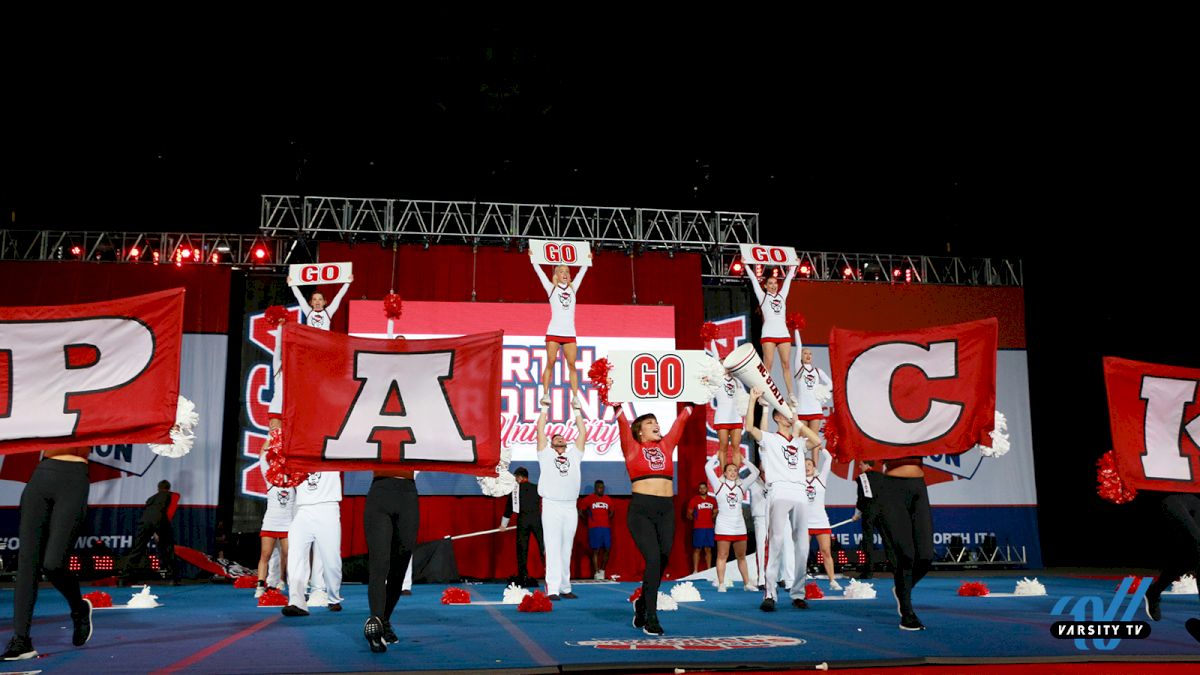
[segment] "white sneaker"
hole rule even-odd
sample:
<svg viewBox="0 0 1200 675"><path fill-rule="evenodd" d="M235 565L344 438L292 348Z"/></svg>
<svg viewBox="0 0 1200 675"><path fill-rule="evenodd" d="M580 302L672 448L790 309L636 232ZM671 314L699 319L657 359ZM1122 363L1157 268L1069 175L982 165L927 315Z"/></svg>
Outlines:
<svg viewBox="0 0 1200 675"><path fill-rule="evenodd" d="M540 406L544 408L549 408L551 403L550 399L550 395L547 391L540 400Z"/></svg>
<svg viewBox="0 0 1200 675"><path fill-rule="evenodd" d="M723 593L727 592L727 586L723 584L722 584L718 586L717 590L719 593Z"/></svg>
<svg viewBox="0 0 1200 675"><path fill-rule="evenodd" d="M830 580L830 588L833 590L840 591L844 588L835 580Z"/></svg>
<svg viewBox="0 0 1200 675"><path fill-rule="evenodd" d="M256 599L261 597L265 592L265 587L261 586L257 586L255 592L254 596Z"/></svg>
<svg viewBox="0 0 1200 675"><path fill-rule="evenodd" d="M756 586L749 584L745 584L743 588L744 591L756 591L758 590L757 586Z"/></svg>
<svg viewBox="0 0 1200 675"><path fill-rule="evenodd" d="M572 408L576 410L582 410L582 403L577 395L572 397Z"/></svg>
<svg viewBox="0 0 1200 675"><path fill-rule="evenodd" d="M598 574L597 579L600 580L605 580L606 576L605 570L603 570L603 569L598 571L597 576Z"/></svg>
<svg viewBox="0 0 1200 675"><path fill-rule="evenodd" d="M325 606L329 605L329 599L325 590L314 590L308 596L307 605L312 606Z"/></svg>

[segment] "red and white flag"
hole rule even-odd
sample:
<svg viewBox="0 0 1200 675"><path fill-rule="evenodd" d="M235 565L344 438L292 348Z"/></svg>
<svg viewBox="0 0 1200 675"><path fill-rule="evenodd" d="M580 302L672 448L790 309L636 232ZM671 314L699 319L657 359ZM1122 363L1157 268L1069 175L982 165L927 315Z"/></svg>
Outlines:
<svg viewBox="0 0 1200 675"><path fill-rule="evenodd" d="M502 331L430 340L383 340L351 337L290 323L284 325L282 350L284 451L289 467L306 470L425 470L493 476L500 457Z"/></svg>
<svg viewBox="0 0 1200 675"><path fill-rule="evenodd" d="M1104 368L1108 398L1113 447L1121 480L1133 489L1177 492L1200 492L1200 369L1171 366L1105 357Z"/></svg>
<svg viewBox="0 0 1200 675"><path fill-rule="evenodd" d="M141 296L89 304L34 307L0 307L0 454L118 443L172 443L168 432L175 422L179 390L184 289L175 289Z"/></svg>
<svg viewBox="0 0 1200 675"><path fill-rule="evenodd" d="M843 458L877 459L962 453L979 443L992 444L989 435L995 424L996 368L998 325L996 318L966 323L899 332L872 332L832 329L830 351L834 384L835 415L839 442L838 455Z"/></svg>

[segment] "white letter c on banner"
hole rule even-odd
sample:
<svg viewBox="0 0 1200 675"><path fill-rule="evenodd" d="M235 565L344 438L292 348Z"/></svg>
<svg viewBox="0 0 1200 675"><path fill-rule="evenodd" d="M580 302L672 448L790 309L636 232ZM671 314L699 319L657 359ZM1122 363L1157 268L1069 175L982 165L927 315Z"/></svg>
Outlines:
<svg viewBox="0 0 1200 675"><path fill-rule="evenodd" d="M914 343L884 343L871 347L855 358L847 370L845 395L849 412L855 423L864 434L880 443L902 446L927 443L948 433L957 423L964 409L963 403L929 399L929 409L923 417L917 420L904 420L896 411L891 397L892 381L897 371L904 366L913 366L921 370L929 380L957 378L957 342L951 341L930 344L928 348Z"/></svg>

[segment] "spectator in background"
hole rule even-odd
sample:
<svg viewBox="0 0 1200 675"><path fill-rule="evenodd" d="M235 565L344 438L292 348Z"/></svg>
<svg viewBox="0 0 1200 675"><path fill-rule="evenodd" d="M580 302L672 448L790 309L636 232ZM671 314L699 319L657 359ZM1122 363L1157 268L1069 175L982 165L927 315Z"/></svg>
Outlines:
<svg viewBox="0 0 1200 675"><path fill-rule="evenodd" d="M129 570L149 567L147 548L152 537L157 536L158 540L157 547L160 570L172 580L178 579L174 561L174 535L171 521L180 498L179 493L171 492L171 485L169 481L163 480L158 483L158 491L147 500L141 521L130 553L122 561L121 568L123 576L128 576Z"/></svg>
<svg viewBox="0 0 1200 675"><path fill-rule="evenodd" d="M540 510L540 499L536 484L529 481L528 470L522 466L513 471L518 487L513 491L501 523L501 528L507 527L511 517L516 514L517 577L516 582L522 585L535 585L528 575L527 562L530 535L536 538L544 566L545 562L545 552Z"/></svg>
<svg viewBox="0 0 1200 675"><path fill-rule="evenodd" d="M594 571L594 579L603 581L611 547L611 530L612 500L605 495L605 484L601 479L594 482L594 492L582 501L580 509L588 528L588 539Z"/></svg>
<svg viewBox="0 0 1200 675"><path fill-rule="evenodd" d="M693 521L693 574L698 573L700 569L699 560L702 550L704 557L704 570L712 565L712 552L715 545L715 526L716 502L714 498L709 495L707 482L700 482L697 487L697 494L689 502L687 512L687 519Z"/></svg>

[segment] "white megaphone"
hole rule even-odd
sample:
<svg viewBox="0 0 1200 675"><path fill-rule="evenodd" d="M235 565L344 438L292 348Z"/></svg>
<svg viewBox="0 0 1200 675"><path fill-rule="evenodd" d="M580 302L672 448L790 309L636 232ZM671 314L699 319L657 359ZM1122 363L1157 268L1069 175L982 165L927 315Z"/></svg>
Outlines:
<svg viewBox="0 0 1200 675"><path fill-rule="evenodd" d="M764 391L763 399L774 408L784 414L790 419L794 419L795 415L764 366L753 345L749 343L745 343L737 348L724 359L723 364L732 376L738 379L749 389L756 387Z"/></svg>

